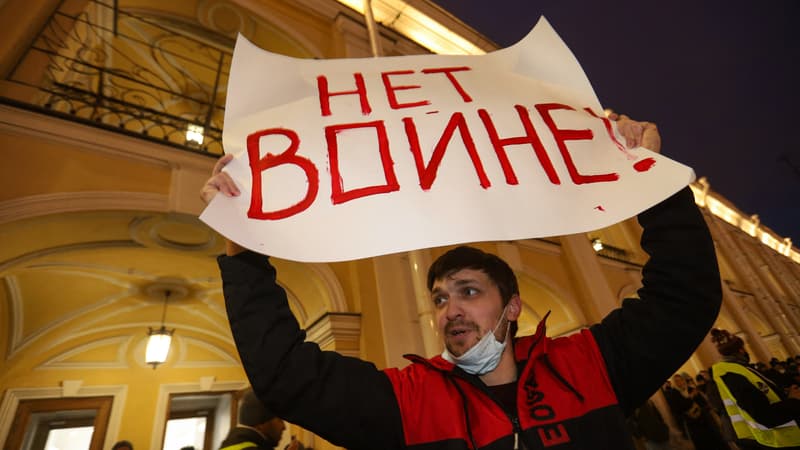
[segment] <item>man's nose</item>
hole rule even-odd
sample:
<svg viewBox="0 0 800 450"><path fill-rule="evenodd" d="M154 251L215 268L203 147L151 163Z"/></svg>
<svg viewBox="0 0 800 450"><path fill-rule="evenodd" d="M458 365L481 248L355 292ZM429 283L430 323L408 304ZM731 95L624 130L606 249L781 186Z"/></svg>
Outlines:
<svg viewBox="0 0 800 450"><path fill-rule="evenodd" d="M456 299L451 297L448 301L446 305L446 309L445 313L446 317L449 321L455 320L463 316L463 309L460 302Z"/></svg>

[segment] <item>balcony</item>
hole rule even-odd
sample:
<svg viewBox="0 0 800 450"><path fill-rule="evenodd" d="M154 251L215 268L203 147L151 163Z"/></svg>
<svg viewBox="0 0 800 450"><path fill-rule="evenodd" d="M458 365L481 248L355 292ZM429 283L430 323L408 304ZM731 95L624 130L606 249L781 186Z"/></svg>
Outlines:
<svg viewBox="0 0 800 450"><path fill-rule="evenodd" d="M0 103L141 138L186 150L211 155L222 155L222 128L228 76L232 56L233 40L195 25L157 16L140 16L120 9L117 4L98 0L64 0L53 13L32 44L18 61L0 87Z"/></svg>

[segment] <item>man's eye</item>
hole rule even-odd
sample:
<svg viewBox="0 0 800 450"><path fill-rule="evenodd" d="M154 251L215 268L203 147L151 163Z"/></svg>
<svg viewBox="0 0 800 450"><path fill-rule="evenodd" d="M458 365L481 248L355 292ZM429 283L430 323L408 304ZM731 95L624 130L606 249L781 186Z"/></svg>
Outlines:
<svg viewBox="0 0 800 450"><path fill-rule="evenodd" d="M466 287L462 290L462 294L465 296L473 296L478 294L479 293L478 289L477 289L473 287Z"/></svg>
<svg viewBox="0 0 800 450"><path fill-rule="evenodd" d="M443 296L439 295L441 296L434 296L432 299L434 306L440 306L444 304L447 300L447 298Z"/></svg>

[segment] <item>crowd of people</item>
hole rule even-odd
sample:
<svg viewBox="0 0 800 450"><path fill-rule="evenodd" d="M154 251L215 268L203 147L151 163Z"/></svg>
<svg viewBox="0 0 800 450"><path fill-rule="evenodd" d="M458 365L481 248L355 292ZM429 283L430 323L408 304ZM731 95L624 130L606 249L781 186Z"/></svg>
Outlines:
<svg viewBox="0 0 800 450"><path fill-rule="evenodd" d="M637 409L628 421L639 449L654 450L674 449L679 450L740 450L778 448L797 448L797 428L793 421L800 416L800 355L781 360L774 358L767 362L750 362L741 339L724 330L713 329L710 336L723 358L721 362L692 376L685 372L674 374L661 388L667 411L660 410L651 399ZM754 378L752 383L742 376L725 369L728 364L737 364L743 373ZM772 435L755 436L754 430ZM664 417L662 411L670 416Z"/></svg>

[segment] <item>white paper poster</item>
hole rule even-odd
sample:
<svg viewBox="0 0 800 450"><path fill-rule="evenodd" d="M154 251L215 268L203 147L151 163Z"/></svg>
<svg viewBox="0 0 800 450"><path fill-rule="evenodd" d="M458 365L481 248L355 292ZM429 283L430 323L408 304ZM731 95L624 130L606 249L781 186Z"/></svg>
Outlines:
<svg viewBox="0 0 800 450"><path fill-rule="evenodd" d="M237 156L226 168L243 193L238 198L215 197L200 218L226 237L252 250L286 259L316 262L346 260L457 243L532 238L583 232L605 227L641 212L686 186L695 176L690 168L643 149L626 149L607 119L580 65L546 20L541 19L528 36L514 46L480 56L427 55L360 59L318 60L296 59L261 50L240 36L236 44L229 81L223 141L226 152Z"/></svg>

